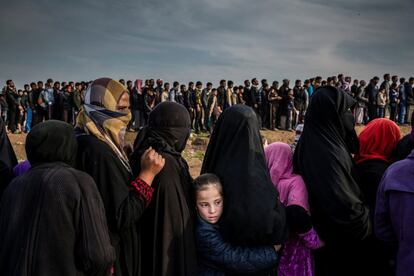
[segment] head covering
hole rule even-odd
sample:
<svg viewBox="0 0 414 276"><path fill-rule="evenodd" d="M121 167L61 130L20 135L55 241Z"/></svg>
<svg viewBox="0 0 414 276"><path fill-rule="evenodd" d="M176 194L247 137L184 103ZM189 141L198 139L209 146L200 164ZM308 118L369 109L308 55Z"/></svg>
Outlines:
<svg viewBox="0 0 414 276"><path fill-rule="evenodd" d="M34 166L38 163L59 162L63 162L71 166L75 166L75 161L77 149L77 143L73 128L71 125L61 121L53 120L49 120L35 126L28 135L26 141L26 146L25 146L27 157L31 165Z"/></svg>
<svg viewBox="0 0 414 276"><path fill-rule="evenodd" d="M17 159L9 139L6 132L5 125L1 117L0 118L0 196L12 178L13 174L12 170L17 163Z"/></svg>
<svg viewBox="0 0 414 276"><path fill-rule="evenodd" d="M201 173L215 173L222 182L225 201L223 214L220 221L220 231L227 240L235 244L246 245L275 244L283 242L286 237L285 224L286 219L284 209L278 198L278 194L272 183L264 156L257 117L252 108L241 105L235 105L222 113L217 123L210 140L203 163Z"/></svg>
<svg viewBox="0 0 414 276"><path fill-rule="evenodd" d="M308 196L305 185L301 176L293 173L293 154L291 148L288 144L280 142L275 142L266 147L264 151L270 174L273 184L279 193L280 199L285 206L290 205L299 205L309 212L308 200Z"/></svg>
<svg viewBox="0 0 414 276"><path fill-rule="evenodd" d="M387 162L391 162L392 155L401 137L400 130L396 123L388 119L384 118L377 118L379 119L372 120L362 131L359 136L360 145L360 149L359 153L355 155L355 160L358 164L365 161L374 159L378 160L382 160Z"/></svg>
<svg viewBox="0 0 414 276"><path fill-rule="evenodd" d="M354 120L350 109L355 103L352 97L334 87L324 86L316 90L312 97L306 115L304 129L295 151L294 158L295 171L302 175L305 182L309 196L309 202L315 228L323 239L330 243L354 241L364 239L370 232L369 211L362 201L362 195L353 174L355 165L351 153L358 151L358 141L354 126Z"/></svg>
<svg viewBox="0 0 414 276"><path fill-rule="evenodd" d="M82 130L87 134L92 135L109 145L116 154L126 168L131 171L126 154L124 150L124 138L127 125L131 119L131 115L130 111L124 113L117 111L117 104L119 100L124 93L128 93L128 90L119 82L109 78L102 78L94 80L87 90L85 96L85 102L82 109L78 114L76 128Z"/></svg>
<svg viewBox="0 0 414 276"><path fill-rule="evenodd" d="M148 125L141 130L136 139L134 145L134 149L143 149L144 151L151 145L155 150L169 153L175 156L181 156L182 151L185 149L186 143L190 135L191 127L191 120L188 111L182 105L172 102L164 102L157 105L151 113L149 114Z"/></svg>

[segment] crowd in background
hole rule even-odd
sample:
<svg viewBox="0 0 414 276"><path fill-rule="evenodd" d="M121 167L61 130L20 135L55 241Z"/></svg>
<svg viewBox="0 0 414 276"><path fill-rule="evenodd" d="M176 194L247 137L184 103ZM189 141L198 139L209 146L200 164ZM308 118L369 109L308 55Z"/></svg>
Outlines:
<svg viewBox="0 0 414 276"><path fill-rule="evenodd" d="M222 276L229 275L286 276L411 275L414 268L414 188L413 184L414 146L414 119L411 114L411 133L402 138L399 126L389 118L380 118L385 112L378 105L375 111L366 106L370 121L358 136L355 129L356 101L345 86L325 85L311 92L305 118L300 137L295 142L294 150L287 144L278 142L267 145L262 141L260 131L264 123L257 102L230 106L216 106L222 113L213 127L199 176L194 181L183 155L195 118L200 119L201 108L197 108L197 95L203 87L197 82L192 110L182 104L167 100L171 88L160 93L163 102L155 104L158 94L150 81L141 90L139 80L135 85L145 103L152 97L153 109L149 114L136 112L134 119L142 115L145 126L140 127L132 149L125 140L125 129L136 127L129 107L132 91L119 81L101 77L91 83L81 97L84 101L77 117L75 126L58 120L47 120L34 126L27 136L25 145L27 160L17 164L17 158L0 117L0 264L3 275L97 275L170 276L181 275ZM407 93L411 85L404 83L398 94ZM246 95L254 95L257 80L253 84ZM55 107L43 112L53 119ZM277 119L282 120L286 113L279 111ZM213 93L208 99L219 97ZM375 77L371 83L376 88Z"/></svg>
<svg viewBox="0 0 414 276"><path fill-rule="evenodd" d="M220 114L226 109L237 104L244 104L253 108L257 115L262 129L276 130L280 129L290 131L303 121L311 96L316 89L321 86L334 86L349 94L356 100L357 104L353 106L353 113L357 124L365 124L376 118L387 117L401 125L408 123L414 108L413 77L406 79L395 75L385 74L381 83L379 77L375 76L368 83L364 80L359 80L340 74L324 79L320 76L302 81L297 79L292 87L289 80L283 79L281 86L278 81L274 81L270 84L266 79L262 79L260 83L256 78L245 80L243 85L235 85L233 81L220 80L218 88L213 88L213 83L191 82L186 85L176 81L171 84L160 79L154 81L154 79L144 80L129 81L119 80L122 84L126 86L130 94L130 105L132 117L128 130L135 131L146 125L149 113L160 103L166 101L176 102L185 106L190 115L192 129L197 133L211 130ZM41 81L25 84L23 89L16 89L12 80L8 80L0 95L0 113L10 132L15 133L27 132L36 124L45 120L54 119L61 120L74 125L84 99L84 94L89 82L59 82L48 79L45 84Z"/></svg>

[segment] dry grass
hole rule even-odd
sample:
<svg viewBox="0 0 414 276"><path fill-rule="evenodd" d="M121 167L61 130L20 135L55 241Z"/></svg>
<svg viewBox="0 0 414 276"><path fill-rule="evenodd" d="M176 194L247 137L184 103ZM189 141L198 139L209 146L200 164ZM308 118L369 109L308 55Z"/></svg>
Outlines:
<svg viewBox="0 0 414 276"><path fill-rule="evenodd" d="M198 176L200 171L205 152L208 142L208 136L204 134L192 137L191 137L183 154L189 165L191 175L194 177ZM294 132L280 131L263 131L262 134L268 141L269 144L278 141L288 143L288 144L293 143L294 139ZM19 160L20 161L26 159L25 148L24 149L26 136L25 134L10 134L9 136L14 149ZM137 133L127 133L126 140L132 142L133 142ZM410 132L410 127L402 126L401 131L403 136ZM357 134L362 131L363 127L356 127Z"/></svg>

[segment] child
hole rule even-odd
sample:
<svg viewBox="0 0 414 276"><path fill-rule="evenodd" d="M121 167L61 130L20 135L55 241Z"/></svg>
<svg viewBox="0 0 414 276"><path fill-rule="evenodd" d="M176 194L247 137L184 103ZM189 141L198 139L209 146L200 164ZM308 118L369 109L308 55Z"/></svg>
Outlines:
<svg viewBox="0 0 414 276"><path fill-rule="evenodd" d="M293 173L293 166L292 162L293 156L291 148L288 144L277 142L269 145L265 150L265 155L272 181L279 193L281 202L286 206L286 214L290 228L291 236L285 244L284 250L281 257L277 275L282 276L290 276L294 275L309 276L314 275L313 260L311 250L319 248L323 245L314 229L313 229L310 221L308 199L306 187L302 177Z"/></svg>
<svg viewBox="0 0 414 276"><path fill-rule="evenodd" d="M194 188L196 203L196 208L198 212L198 216L196 230L196 236L197 248L200 260L199 275L226 275L226 273L251 273L264 272L268 271L274 275L273 270L277 264L279 257L278 251L281 245L248 247L234 246L223 240L219 230L218 224L223 210L223 195L222 186L218 177L213 174L204 174L195 179L194 184Z"/></svg>
<svg viewBox="0 0 414 276"><path fill-rule="evenodd" d="M385 109L387 102L387 97L386 93L385 88L381 88L379 91L377 98L378 110L378 118L384 118L385 116Z"/></svg>

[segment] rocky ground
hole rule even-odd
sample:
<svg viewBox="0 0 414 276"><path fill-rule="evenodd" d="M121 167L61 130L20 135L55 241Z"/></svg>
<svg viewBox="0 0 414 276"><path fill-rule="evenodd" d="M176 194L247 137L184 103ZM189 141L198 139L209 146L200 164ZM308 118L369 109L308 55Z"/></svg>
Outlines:
<svg viewBox="0 0 414 276"><path fill-rule="evenodd" d="M198 176L200 171L206 148L209 140L208 135L204 134L199 135L195 135L189 139L186 150L183 155L188 162L190 168L190 172L193 177ZM294 132L280 131L262 131L262 135L267 139L269 144L273 142L279 141L284 142L289 144L294 141ZM19 161L26 159L25 148L24 150L26 135L24 134L10 134L9 137L13 146ZM127 133L127 140L133 142L137 133ZM401 127L402 134L405 135L410 131L410 127ZM357 127L356 129L358 133L364 128L362 127Z"/></svg>

